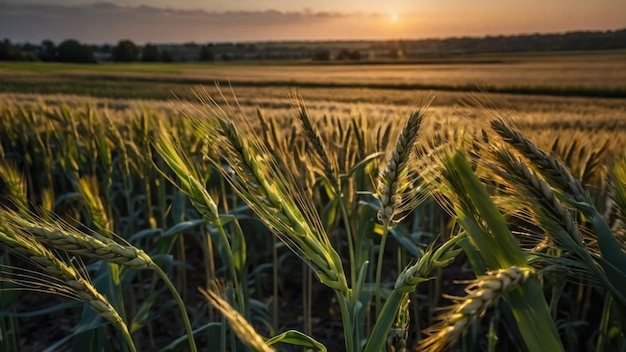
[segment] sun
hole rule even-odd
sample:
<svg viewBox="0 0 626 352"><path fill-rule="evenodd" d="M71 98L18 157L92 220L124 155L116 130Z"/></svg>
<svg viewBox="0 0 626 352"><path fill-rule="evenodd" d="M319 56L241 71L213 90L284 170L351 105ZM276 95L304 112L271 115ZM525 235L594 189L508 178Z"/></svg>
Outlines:
<svg viewBox="0 0 626 352"><path fill-rule="evenodd" d="M397 13L394 13L390 14L390 22L393 23L397 23L399 19L399 17Z"/></svg>

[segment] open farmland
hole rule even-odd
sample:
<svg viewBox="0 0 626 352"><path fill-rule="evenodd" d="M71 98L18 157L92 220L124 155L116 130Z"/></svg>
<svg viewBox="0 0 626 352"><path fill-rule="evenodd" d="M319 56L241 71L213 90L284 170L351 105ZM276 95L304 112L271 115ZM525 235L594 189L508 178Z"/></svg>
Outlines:
<svg viewBox="0 0 626 352"><path fill-rule="evenodd" d="M85 94L102 97L123 98L170 99L172 90L179 91L196 84L212 84L216 81L240 87L279 87L292 86L318 88L360 88L418 90L430 89L448 91L475 91L479 89L504 93L572 96L626 97L626 52L610 53L583 53L554 56L535 54L499 56L470 57L464 61L415 63L409 64L312 64L308 62L256 65L244 63L206 65L200 64L110 64L88 65L32 63L0 63L1 92Z"/></svg>
<svg viewBox="0 0 626 352"><path fill-rule="evenodd" d="M299 63L258 65L71 65L32 63L0 63L0 199L1 280L0 350L40 351L46 348L145 351L244 351L250 343L255 350L301 350L293 344L320 351L462 350L607 351L626 349L626 228L626 53L580 54L571 55L477 56L462 62L385 65L316 65ZM41 322L55 319L61 322L43 330ZM480 86L489 92L475 94Z"/></svg>

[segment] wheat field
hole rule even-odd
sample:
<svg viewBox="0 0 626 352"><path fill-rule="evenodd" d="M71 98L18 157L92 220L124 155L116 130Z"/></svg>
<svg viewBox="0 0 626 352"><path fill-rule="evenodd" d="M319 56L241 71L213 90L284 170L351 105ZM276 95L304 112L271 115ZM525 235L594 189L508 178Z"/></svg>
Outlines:
<svg viewBox="0 0 626 352"><path fill-rule="evenodd" d="M115 351L378 351L439 350L625 351L626 281L626 100L619 99L338 87L333 88L235 87L231 89L206 86L176 92L180 99L154 101L21 93L0 93L0 305L0 351L74 350ZM45 329L38 328L45 320L60 322ZM403 68L387 77L395 83ZM338 73L333 81L349 79ZM544 69L554 70L548 59Z"/></svg>

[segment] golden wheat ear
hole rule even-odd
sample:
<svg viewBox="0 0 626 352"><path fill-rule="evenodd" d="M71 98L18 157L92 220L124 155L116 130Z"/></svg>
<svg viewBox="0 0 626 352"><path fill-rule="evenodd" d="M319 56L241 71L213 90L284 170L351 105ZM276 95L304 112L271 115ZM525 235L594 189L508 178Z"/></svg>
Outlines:
<svg viewBox="0 0 626 352"><path fill-rule="evenodd" d="M428 331L431 335L420 342L415 350L420 351L442 351L447 349L456 343L461 335L472 322L482 316L486 311L490 307L497 303L499 299L522 283L531 273L530 269L515 267L489 272L473 281L466 289L467 296L457 298L451 297L456 300L456 305L451 308L441 319L440 323L429 328Z"/></svg>
<svg viewBox="0 0 626 352"><path fill-rule="evenodd" d="M407 213L419 203L419 197L423 198L425 193L420 188L420 177L412 169L410 164L415 156L414 148L418 139L419 131L426 113L427 106L420 106L411 113L403 128L398 135L394 149L389 154L386 162L379 173L376 196L381 204L378 213L378 218L381 222L391 224L400 222Z"/></svg>
<svg viewBox="0 0 626 352"><path fill-rule="evenodd" d="M239 339L245 344L254 350L260 352L273 352L274 350L266 344L264 340L248 322L245 318L214 290L207 290L200 288L199 290L212 306L216 308L228 321L231 327Z"/></svg>

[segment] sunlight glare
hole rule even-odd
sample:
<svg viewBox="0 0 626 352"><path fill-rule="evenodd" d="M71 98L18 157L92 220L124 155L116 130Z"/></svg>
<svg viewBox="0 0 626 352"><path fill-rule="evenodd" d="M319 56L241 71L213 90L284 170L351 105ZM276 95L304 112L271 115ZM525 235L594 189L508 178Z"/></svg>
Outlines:
<svg viewBox="0 0 626 352"><path fill-rule="evenodd" d="M399 19L399 17L397 13L394 13L390 15L390 19L391 23L397 23Z"/></svg>

